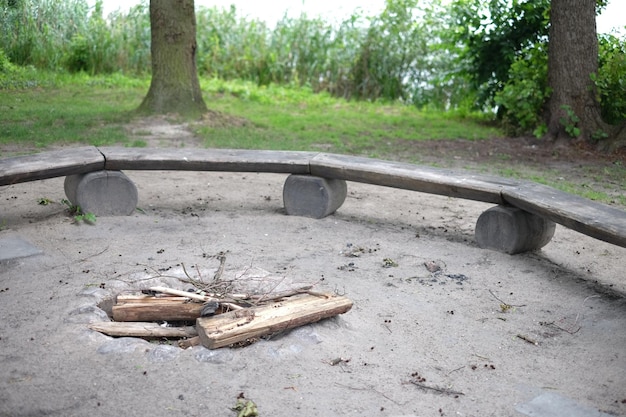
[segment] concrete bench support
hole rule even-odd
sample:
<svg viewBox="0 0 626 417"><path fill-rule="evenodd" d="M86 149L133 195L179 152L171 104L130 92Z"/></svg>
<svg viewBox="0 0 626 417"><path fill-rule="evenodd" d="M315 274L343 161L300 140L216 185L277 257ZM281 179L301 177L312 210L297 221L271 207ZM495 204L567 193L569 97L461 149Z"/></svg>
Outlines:
<svg viewBox="0 0 626 417"><path fill-rule="evenodd" d="M292 174L286 179L283 190L283 196L284 206L287 214L318 219L325 217L335 212L344 203L347 193L347 186L345 180L321 178L316 176Z"/></svg>
<svg viewBox="0 0 626 417"><path fill-rule="evenodd" d="M138 200L138 194L136 186L125 174L120 171L101 170L88 173L67 176L64 183L65 193L69 201L80 208L85 213L92 213L98 216L130 215L135 211Z"/></svg>
<svg viewBox="0 0 626 417"><path fill-rule="evenodd" d="M475 239L480 247L497 250L510 254L515 254L539 249L548 244L555 232L555 223L542 217L537 216L515 207L499 205L484 212L479 216L475 229Z"/></svg>

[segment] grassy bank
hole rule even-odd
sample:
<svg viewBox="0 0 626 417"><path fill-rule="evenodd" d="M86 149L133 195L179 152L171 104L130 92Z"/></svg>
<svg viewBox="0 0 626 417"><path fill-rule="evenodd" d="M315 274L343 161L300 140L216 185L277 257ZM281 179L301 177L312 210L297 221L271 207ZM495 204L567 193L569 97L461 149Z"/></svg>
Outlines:
<svg viewBox="0 0 626 417"><path fill-rule="evenodd" d="M592 199L626 206L626 165L617 162L609 167L581 166L571 175L547 167L522 165L511 156L494 157L480 165L470 164L444 152L435 159L423 160L414 145L435 146L437 140L464 139L479 144L482 140L501 136L501 132L476 115L424 111L397 103L350 101L335 98L325 93L315 94L308 88L269 85L260 87L250 82L201 79L202 89L213 116L200 121L190 120L189 127L199 139L201 146L220 148L307 150L349 154L446 166L460 166L487 173L536 181ZM138 119L134 112L148 90L150 80L116 75L94 77L24 70L0 81L0 156L66 145L100 145L147 146L140 135L133 138L128 127ZM172 117L174 122L186 122Z"/></svg>
<svg viewBox="0 0 626 417"><path fill-rule="evenodd" d="M192 124L196 134L203 138L206 146L226 148L254 148L308 150L314 148L357 154L380 155L388 139L422 140L439 139L466 139L477 140L499 135L498 130L481 123L479 119L441 112L423 112L411 106L350 101L334 98L327 94L315 94L307 88L274 86L259 86L249 82L227 82L204 78L201 85L210 110L233 116L233 122L216 126L209 121ZM67 75L25 83L18 88L5 89L0 97L0 144L40 148L59 144L130 145L134 143L122 127L135 117L133 110L139 105L149 86L148 79L137 79L118 76L102 77L71 76Z"/></svg>

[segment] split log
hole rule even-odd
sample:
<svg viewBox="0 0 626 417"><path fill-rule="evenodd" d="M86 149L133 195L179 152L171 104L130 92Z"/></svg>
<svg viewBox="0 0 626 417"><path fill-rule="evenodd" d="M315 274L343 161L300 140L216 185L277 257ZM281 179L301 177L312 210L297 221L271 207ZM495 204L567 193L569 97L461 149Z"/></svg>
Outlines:
<svg viewBox="0 0 626 417"><path fill-rule="evenodd" d="M88 325L90 329L106 334L110 336L125 337L158 338L192 338L197 336L196 328L192 326L178 327L163 327L156 323L140 322L127 323L115 322L99 322Z"/></svg>
<svg viewBox="0 0 626 417"><path fill-rule="evenodd" d="M200 316L203 305L202 303L189 302L187 299L169 301L167 300L156 301L158 300L151 300L148 302L134 302L123 304L119 304L112 307L113 320L121 322L168 321L181 321L194 320Z"/></svg>
<svg viewBox="0 0 626 417"><path fill-rule="evenodd" d="M157 296L145 294L137 292L132 292L128 293L121 293L116 296L116 304L120 305L130 303L148 303L177 302L184 302L189 300L189 297L184 297L161 294Z"/></svg>
<svg viewBox="0 0 626 417"><path fill-rule="evenodd" d="M214 349L245 341L311 323L349 311L353 304L351 300L345 297L329 295L323 297L307 294L303 294L278 302L256 307L234 311L210 317L201 317L196 320L196 327L202 344L209 349Z"/></svg>

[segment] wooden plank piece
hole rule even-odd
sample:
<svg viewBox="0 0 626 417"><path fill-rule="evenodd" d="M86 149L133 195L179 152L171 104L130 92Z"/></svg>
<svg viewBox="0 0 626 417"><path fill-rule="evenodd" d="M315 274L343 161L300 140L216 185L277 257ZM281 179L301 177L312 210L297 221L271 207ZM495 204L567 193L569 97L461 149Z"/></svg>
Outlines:
<svg viewBox="0 0 626 417"><path fill-rule="evenodd" d="M507 203L539 216L543 217L584 234L619 246L626 247L626 211L563 192L547 186L531 183L527 183L515 188L508 189L503 191L503 197Z"/></svg>
<svg viewBox="0 0 626 417"><path fill-rule="evenodd" d="M190 299L187 297L182 297L163 294L158 296L151 295L140 293L124 293L118 294L115 300L117 305L132 303L158 303L181 302L186 302Z"/></svg>
<svg viewBox="0 0 626 417"><path fill-rule="evenodd" d="M167 321L181 321L194 320L200 316L204 304L195 302L181 301L159 302L152 301L147 303L131 303L119 304L112 307L112 315L114 320L120 322Z"/></svg>
<svg viewBox="0 0 626 417"><path fill-rule="evenodd" d="M309 161L317 154L312 152L255 150L201 149L179 148L142 148L100 147L100 151L106 156L106 169L115 170L174 170L197 171L250 172L289 173L309 174Z"/></svg>
<svg viewBox="0 0 626 417"><path fill-rule="evenodd" d="M100 322L98 323L93 323L88 326L91 329L110 336L121 337L161 338L191 338L198 336L195 326L171 327L163 327L156 323L144 322Z"/></svg>
<svg viewBox="0 0 626 417"><path fill-rule="evenodd" d="M333 178L422 192L491 203L503 204L501 193L503 189L519 185L519 181L484 175L479 175L466 171L417 166L412 164L387 161L368 158L329 154L319 154L311 160L311 175L329 178Z"/></svg>
<svg viewBox="0 0 626 417"><path fill-rule="evenodd" d="M95 147L77 147L58 150L29 155L0 159L0 186L50 178L85 173L104 169L105 162L104 157Z"/></svg>
<svg viewBox="0 0 626 417"><path fill-rule="evenodd" d="M342 296L319 296L307 294L303 294L270 304L208 317L197 318L196 325L200 339L205 347L213 349L231 345L240 342L311 323L349 311L353 304L351 300Z"/></svg>

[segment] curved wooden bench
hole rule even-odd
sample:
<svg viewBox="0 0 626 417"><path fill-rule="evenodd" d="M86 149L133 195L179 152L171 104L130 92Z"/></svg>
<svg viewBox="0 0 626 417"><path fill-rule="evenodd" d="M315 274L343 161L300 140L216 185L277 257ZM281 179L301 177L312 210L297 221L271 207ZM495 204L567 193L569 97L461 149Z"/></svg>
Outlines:
<svg viewBox="0 0 626 417"><path fill-rule="evenodd" d="M513 253L537 249L548 243L554 232L554 222L587 235L626 248L626 212L622 210L534 183L476 174L467 171L443 169L360 157L310 152L254 150L135 148L107 147L82 147L44 152L38 154L0 159L0 186L66 175L65 190L71 202L97 214L130 214L136 207L136 188L121 170L172 170L289 173L283 192L286 213L318 218L331 214L343 203L346 193L346 180L491 203L499 205L482 214L477 221L476 239L480 246Z"/></svg>

